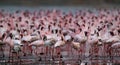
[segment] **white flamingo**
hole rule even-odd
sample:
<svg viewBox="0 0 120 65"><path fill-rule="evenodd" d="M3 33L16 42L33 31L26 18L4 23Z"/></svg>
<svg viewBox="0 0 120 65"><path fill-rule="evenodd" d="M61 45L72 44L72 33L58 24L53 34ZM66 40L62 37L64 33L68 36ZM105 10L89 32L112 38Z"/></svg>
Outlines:
<svg viewBox="0 0 120 65"><path fill-rule="evenodd" d="M81 43L77 42L72 41L73 48L78 49L80 48L80 44Z"/></svg>
<svg viewBox="0 0 120 65"><path fill-rule="evenodd" d="M85 43L87 41L87 37L85 36L85 32L82 31L81 33L75 35L74 37L75 41L79 42L80 43Z"/></svg>
<svg viewBox="0 0 120 65"><path fill-rule="evenodd" d="M20 40L30 42L31 41L38 40L40 38L36 35L29 35L25 36L22 36L24 37Z"/></svg>
<svg viewBox="0 0 120 65"><path fill-rule="evenodd" d="M29 34L28 36L22 36L24 37L20 40L23 41L28 41L26 42L31 41L32 38Z"/></svg>
<svg viewBox="0 0 120 65"><path fill-rule="evenodd" d="M13 50L16 52L19 52L21 49L22 43L21 45L21 40L13 40L13 44L14 44Z"/></svg>
<svg viewBox="0 0 120 65"><path fill-rule="evenodd" d="M113 44L112 43L111 47L119 47L120 46L120 42L117 42Z"/></svg>
<svg viewBox="0 0 120 65"><path fill-rule="evenodd" d="M44 41L43 40L37 40L30 43L29 46L33 46L36 47L36 49L34 47L33 50L35 54L37 55L37 50L38 52L42 50L40 50L38 49L38 47L44 46ZM39 51L38 51L39 50ZM36 52L35 52L36 51Z"/></svg>
<svg viewBox="0 0 120 65"><path fill-rule="evenodd" d="M46 35L45 45L47 46L51 46L51 45L55 44L57 36L58 35L53 34L53 36L51 33L50 35Z"/></svg>
<svg viewBox="0 0 120 65"><path fill-rule="evenodd" d="M80 36L79 34L75 36L74 39L76 39L78 42L83 43L88 40L87 39L85 36Z"/></svg>
<svg viewBox="0 0 120 65"><path fill-rule="evenodd" d="M56 42L54 46L55 47L59 47L64 45L66 43L64 41L60 40Z"/></svg>
<svg viewBox="0 0 120 65"><path fill-rule="evenodd" d="M12 38L8 37L3 41L10 46L10 50L9 54L13 48L13 51L19 53L19 52L21 49L22 43L21 45L21 40L17 40L20 39L16 37L15 39L10 39Z"/></svg>
<svg viewBox="0 0 120 65"><path fill-rule="evenodd" d="M114 36L112 37L105 42L108 43L112 43L119 42L120 41L120 37L118 36Z"/></svg>
<svg viewBox="0 0 120 65"><path fill-rule="evenodd" d="M86 65L88 63L83 62L79 65Z"/></svg>
<svg viewBox="0 0 120 65"><path fill-rule="evenodd" d="M13 36L14 38L17 34L18 35L20 34L15 30L11 30L10 32Z"/></svg>
<svg viewBox="0 0 120 65"><path fill-rule="evenodd" d="M38 46L36 47L43 46L44 45L44 41L42 40L37 40L32 42L28 45L33 46Z"/></svg>
<svg viewBox="0 0 120 65"><path fill-rule="evenodd" d="M7 30L6 28L0 28L0 39Z"/></svg>
<svg viewBox="0 0 120 65"><path fill-rule="evenodd" d="M72 39L73 38L69 35L65 35L64 38L65 41L71 41Z"/></svg>

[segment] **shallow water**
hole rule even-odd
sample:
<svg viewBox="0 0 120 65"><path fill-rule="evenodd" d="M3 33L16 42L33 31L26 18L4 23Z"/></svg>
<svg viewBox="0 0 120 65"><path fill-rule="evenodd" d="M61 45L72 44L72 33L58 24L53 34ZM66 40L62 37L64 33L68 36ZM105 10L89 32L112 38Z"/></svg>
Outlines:
<svg viewBox="0 0 120 65"><path fill-rule="evenodd" d="M17 10L28 10L32 12L35 11L42 10L40 9L47 10L51 10L55 9L58 10L62 10L63 12L67 12L72 11L70 12L74 13L79 10L92 10L92 12L96 13L98 12L94 9L96 9L100 7L86 6L40 6L42 7L38 6L25 7L23 6L0 6L0 9L3 9L7 12L15 12ZM107 9L113 9L111 8L113 7L109 8Z"/></svg>

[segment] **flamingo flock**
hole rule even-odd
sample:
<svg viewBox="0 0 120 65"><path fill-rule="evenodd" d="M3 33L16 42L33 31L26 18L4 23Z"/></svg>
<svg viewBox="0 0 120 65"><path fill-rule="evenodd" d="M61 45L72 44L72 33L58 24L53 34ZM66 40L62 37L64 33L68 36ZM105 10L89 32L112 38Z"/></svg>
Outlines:
<svg viewBox="0 0 120 65"><path fill-rule="evenodd" d="M51 55L52 54L56 54L62 52L62 48L67 49L71 49L68 47L72 47L70 48L75 50L68 53L78 54L82 53L81 54L86 56L95 55L103 55L108 56L111 54L109 49L113 48L114 47L119 47L120 45L120 9L95 9L95 11L91 10L87 9L89 10L79 10L74 13L70 12L64 12L61 10L41 10L32 12L28 10L22 11L23 10L18 10L12 13L11 12L7 12L3 10L0 11L0 41L3 42L9 46L16 51L20 50L21 49L26 55L28 52L33 53L33 51L43 53L41 52L46 52L46 55L49 51ZM83 63L81 63L81 65L86 65ZM32 48L33 46L37 48ZM54 53L55 49L57 49L56 52L55 51ZM63 47L66 46L66 48ZM38 53L35 54L38 55Z"/></svg>

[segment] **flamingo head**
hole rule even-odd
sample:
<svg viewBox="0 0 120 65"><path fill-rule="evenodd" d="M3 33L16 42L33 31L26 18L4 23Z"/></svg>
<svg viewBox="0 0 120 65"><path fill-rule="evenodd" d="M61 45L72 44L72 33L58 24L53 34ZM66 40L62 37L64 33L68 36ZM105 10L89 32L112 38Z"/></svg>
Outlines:
<svg viewBox="0 0 120 65"><path fill-rule="evenodd" d="M45 41L47 40L47 36L44 35L43 38L44 42Z"/></svg>
<svg viewBox="0 0 120 65"><path fill-rule="evenodd" d="M118 31L118 34L120 34L120 28Z"/></svg>
<svg viewBox="0 0 120 65"><path fill-rule="evenodd" d="M76 42L72 42L72 47L77 50L80 48L80 43Z"/></svg>
<svg viewBox="0 0 120 65"><path fill-rule="evenodd" d="M114 32L111 31L109 32L111 36L114 36Z"/></svg>
<svg viewBox="0 0 120 65"><path fill-rule="evenodd" d="M86 31L84 32L85 36L88 36L88 32Z"/></svg>

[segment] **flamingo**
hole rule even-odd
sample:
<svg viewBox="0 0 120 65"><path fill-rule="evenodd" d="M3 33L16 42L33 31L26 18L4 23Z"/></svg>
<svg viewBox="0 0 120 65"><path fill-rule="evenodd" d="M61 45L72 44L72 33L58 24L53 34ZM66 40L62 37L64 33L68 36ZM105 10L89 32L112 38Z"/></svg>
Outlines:
<svg viewBox="0 0 120 65"><path fill-rule="evenodd" d="M43 46L41 45L48 46L57 48L60 47L65 46L66 42L66 41L70 41L71 44L72 42L73 47L79 48L78 49L82 47L81 44L86 44L86 50L85 47L81 48L86 51L88 54L90 47L89 45L95 45L92 47L96 48L95 47L99 48L102 46L96 46L99 45L108 45L108 47L104 47L104 49L108 49L109 45L113 45L118 43L120 39L119 37L120 36L116 34L118 33L114 33L117 28L119 34L119 20L118 11L104 10L104 9L102 10L97 10L95 11L100 13L98 14L97 14L93 12L87 10L83 11L84 10L79 11L77 14L76 13L74 18L73 14L66 14L63 12L62 11L60 16L56 15L58 14L57 11L53 11L53 10L48 12L40 11L41 14L36 14L39 13L35 11L35 13L27 13L26 12L27 16L24 16L24 11L19 13L20 14L11 14L4 12L5 13L1 12L0 15L1 19L0 24L0 38L4 37L4 39L1 41L9 44L12 48L16 45L21 45L21 43L19 40L15 39L17 35L18 37L21 31L23 30L21 29L25 29L29 28L30 29L26 32L23 33L28 33L24 35L22 32L23 36L21 40L22 41L30 42L29 46ZM40 34L43 38L44 34L46 36L46 40L42 40L39 37L40 37L39 34L37 34L35 33L37 28L38 28L40 24L44 24L40 26L42 27L40 28L44 27L43 28L42 30L38 29L40 32ZM4 32L6 32L6 27L8 30L13 36L13 38L7 37L6 40L4 36L4 35L8 34ZM60 30L58 29L62 29L62 33L59 33L62 34L63 32L64 36L64 40L61 40L58 34L57 30ZM95 30L101 34L98 37L94 31ZM83 29L82 30L80 33L78 30L76 35L76 30L79 28ZM110 35L109 32L110 31L111 31L115 34L114 35ZM51 27L49 29L46 29L50 23ZM53 33L48 33L48 31L52 31L51 30L52 27ZM74 37L74 41L73 42L72 37ZM19 29L20 31L20 32L16 31ZM90 33L91 33L91 35L87 35ZM42 41L45 43L43 45ZM104 52L99 50L98 50L100 52ZM22 26L22 28L21 27L19 28L19 26ZM76 23L78 23L77 25L76 27ZM87 31L88 33L84 32ZM5 25L9 24L8 25L8 26ZM58 26L59 24L60 26L60 27ZM95 29L98 28L98 30ZM41 43L41 44L39 43L40 41ZM43 16L46 15L48 16ZM31 29L30 27L31 25ZM58 39L59 37L59 41ZM29 20L26 20L27 19ZM113 22L114 21L116 22ZM4 25L6 26L3 26ZM8 27L10 28L7 28Z"/></svg>
<svg viewBox="0 0 120 65"><path fill-rule="evenodd" d="M72 37L71 36L67 34L67 35L64 36L64 40L67 41L71 41L72 39Z"/></svg>
<svg viewBox="0 0 120 65"><path fill-rule="evenodd" d="M84 62L83 64L83 62L79 65L86 65L88 64Z"/></svg>
<svg viewBox="0 0 120 65"><path fill-rule="evenodd" d="M17 36L15 39L13 39L9 37L7 37L4 41L4 43L8 44L10 46L10 50L9 55L12 49L13 49L14 52L17 52L17 55L21 49L22 43L21 45L21 40L18 40Z"/></svg>
<svg viewBox="0 0 120 65"><path fill-rule="evenodd" d="M2 27L1 29L0 27L0 37L4 36L3 35L7 30L7 29Z"/></svg>
<svg viewBox="0 0 120 65"><path fill-rule="evenodd" d="M42 40L37 40L32 42L28 45L31 46L35 46L36 48L37 49L33 49L33 50L37 56L37 52L35 52L35 50L38 51L39 50L40 51L38 48L39 47L44 46L44 41Z"/></svg>
<svg viewBox="0 0 120 65"><path fill-rule="evenodd" d="M29 42L34 41L40 38L38 36L33 34L33 35L22 36L24 37L20 40Z"/></svg>
<svg viewBox="0 0 120 65"><path fill-rule="evenodd" d="M106 42L110 37L109 33L107 32L103 33L103 35L101 37L102 42L105 43L106 43Z"/></svg>
<svg viewBox="0 0 120 65"><path fill-rule="evenodd" d="M112 37L105 42L107 43L112 43L119 42L120 40L119 36L114 36Z"/></svg>
<svg viewBox="0 0 120 65"><path fill-rule="evenodd" d="M60 40L56 42L54 46L54 47L58 47L64 45L66 43L64 41Z"/></svg>
<svg viewBox="0 0 120 65"><path fill-rule="evenodd" d="M17 48L16 48L17 46L22 46L22 44L21 44L21 40L19 40L20 39L19 36L15 36L15 38L13 39L10 38L10 37L6 38L5 42L7 43L16 50ZM15 47L15 48L14 47Z"/></svg>
<svg viewBox="0 0 120 65"><path fill-rule="evenodd" d="M46 40L43 41L45 41L45 45L48 46L55 44L57 36L56 34L49 34L44 37L45 38L46 36Z"/></svg>
<svg viewBox="0 0 120 65"><path fill-rule="evenodd" d="M81 43L72 41L73 47L73 48L78 49L80 48L80 44Z"/></svg>
<svg viewBox="0 0 120 65"><path fill-rule="evenodd" d="M15 46L14 45L11 38L9 37L7 37L4 42L10 46L11 47Z"/></svg>
<svg viewBox="0 0 120 65"><path fill-rule="evenodd" d="M90 36L89 41L90 44L97 44L98 43L98 39L96 35L94 34Z"/></svg>
<svg viewBox="0 0 120 65"><path fill-rule="evenodd" d="M13 46L13 50L16 52L18 52L22 49L21 48L22 45L20 40L13 40L14 48Z"/></svg>
<svg viewBox="0 0 120 65"><path fill-rule="evenodd" d="M81 36L81 34L76 34L78 35L75 35L74 39L79 42L81 43L85 43L87 41L87 37L85 36Z"/></svg>
<svg viewBox="0 0 120 65"><path fill-rule="evenodd" d="M120 43L120 42L117 42L113 44L112 43L111 47L119 47Z"/></svg>
<svg viewBox="0 0 120 65"><path fill-rule="evenodd" d="M3 55L4 58L4 48L3 50L5 43L4 41L6 37L6 33L5 32L2 36L1 34L0 41L0 48L1 52Z"/></svg>
<svg viewBox="0 0 120 65"><path fill-rule="evenodd" d="M28 42L29 40L30 42L32 37L29 35L27 36L22 36L24 37L20 40L23 41L27 41Z"/></svg>
<svg viewBox="0 0 120 65"><path fill-rule="evenodd" d="M10 32L13 36L13 39L16 35L20 35L19 34L16 30L11 30Z"/></svg>
<svg viewBox="0 0 120 65"><path fill-rule="evenodd" d="M53 39L49 39L45 41L45 46L50 46L54 45L56 41Z"/></svg>
<svg viewBox="0 0 120 65"><path fill-rule="evenodd" d="M30 52L31 54L32 52L31 44L29 47L29 45L30 43L36 40L35 38L34 40L34 36L28 35L26 36L22 36L24 37L20 40L23 42L25 41L23 49L25 50L22 50L26 53L29 53L24 51L26 51L26 50Z"/></svg>
<svg viewBox="0 0 120 65"><path fill-rule="evenodd" d="M32 42L28 45L31 46L39 46L37 47L42 46L44 45L44 41L42 40L37 40Z"/></svg>
<svg viewBox="0 0 120 65"><path fill-rule="evenodd" d="M31 41L34 41L39 39L40 38L38 34L33 35L35 34L31 35Z"/></svg>

